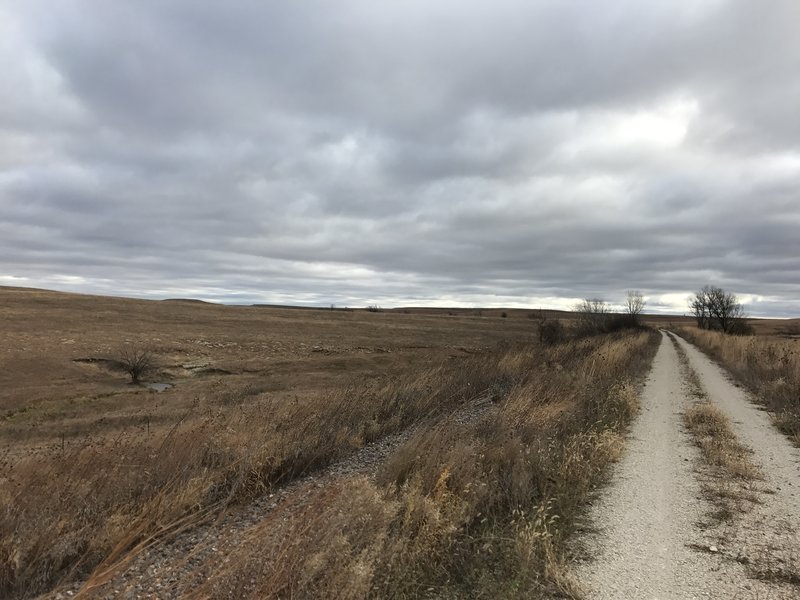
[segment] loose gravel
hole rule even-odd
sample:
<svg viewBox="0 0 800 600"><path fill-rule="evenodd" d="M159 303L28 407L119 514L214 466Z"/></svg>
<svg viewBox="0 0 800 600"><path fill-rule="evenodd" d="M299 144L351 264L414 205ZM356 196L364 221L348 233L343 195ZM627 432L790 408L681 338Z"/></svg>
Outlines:
<svg viewBox="0 0 800 600"><path fill-rule="evenodd" d="M584 586L586 598L615 600L628 599L777 599L800 598L800 589L786 581L800 545L795 529L800 523L794 478L798 474L797 458L765 416L749 404L743 392L728 381L720 371L688 343L682 342L708 396L729 414L743 443L754 448L754 462L765 471L776 493L762 493L763 504L727 524L711 527L707 515L713 508L704 497L701 485L703 462L680 419L693 400L675 349L662 331L663 338L641 397L642 410L630 433L626 455L615 468L611 484L599 492L587 516L593 530L584 540L587 556L575 567L575 578ZM781 574L771 573L772 581L754 579L753 565L767 556L781 560Z"/></svg>

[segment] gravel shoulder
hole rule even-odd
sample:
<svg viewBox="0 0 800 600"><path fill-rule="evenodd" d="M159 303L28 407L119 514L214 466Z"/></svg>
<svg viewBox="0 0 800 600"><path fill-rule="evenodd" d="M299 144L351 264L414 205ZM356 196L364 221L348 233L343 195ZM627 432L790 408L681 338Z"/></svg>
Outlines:
<svg viewBox="0 0 800 600"><path fill-rule="evenodd" d="M730 382L723 372L689 344L682 342L709 398L720 405L732 421L740 441L754 450L753 461L769 476L754 509L723 525L710 526L708 515L713 508L702 492L703 462L681 421L681 415L694 401L676 351L665 332L641 397L641 413L631 429L626 455L615 468L610 485L599 492L587 515L592 531L583 542L589 559L576 565L575 577L584 588L586 599L697 599L702 598L779 599L800 597L800 589L788 580L795 571L800 543L796 531L798 523L798 464L795 449L770 425L768 416L749 403L743 391Z"/></svg>
<svg viewBox="0 0 800 600"><path fill-rule="evenodd" d="M416 426L369 444L353 455L324 469L291 482L260 497L248 505L230 507L211 522L200 523L175 536L159 541L143 549L113 573L107 582L93 587L77 583L40 597L39 600L65 600L69 598L94 598L135 600L144 599L154 600L194 597L196 590L226 561L228 556L247 535L268 519L286 519L289 514L305 511L314 495L322 493L333 484L355 477L372 477L391 453L407 441L417 430ZM473 422L495 406L488 397L480 396L447 418L462 423Z"/></svg>

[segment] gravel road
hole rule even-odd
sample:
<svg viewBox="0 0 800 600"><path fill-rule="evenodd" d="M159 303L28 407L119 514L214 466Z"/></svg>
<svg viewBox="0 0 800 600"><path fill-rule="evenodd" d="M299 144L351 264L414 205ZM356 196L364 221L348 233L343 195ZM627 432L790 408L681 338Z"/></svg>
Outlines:
<svg viewBox="0 0 800 600"><path fill-rule="evenodd" d="M681 342L710 399L718 404L732 419L741 442L754 448L753 461L769 474L767 484L775 489L758 495L762 503L753 511L724 526L709 527L707 516L712 507L703 497L698 471L703 467L699 453L682 425L681 414L693 401L675 349L665 333L641 397L642 410L630 433L626 455L616 467L610 485L600 491L587 515L594 531L585 541L587 554L593 557L576 565L575 578L584 586L587 598L619 599L800 598L800 587L789 584L785 575L795 572L800 543L795 532L798 525L798 452L770 425L768 417L749 403L743 391L730 382L715 365L688 343ZM747 575L756 560L764 561L777 553L781 562L768 561L778 581L761 581ZM764 522L772 516L774 523Z"/></svg>
<svg viewBox="0 0 800 600"><path fill-rule="evenodd" d="M719 532L719 549L722 555L746 564L750 571L778 582L794 581L795 587L787 586L782 591L772 585L770 598L800 598L800 491L800 451L775 429L767 412L749 401L747 393L733 382L723 370L685 340L677 338L688 357L691 366L698 375L709 399L719 406L728 417L739 441L754 451L752 459L766 477L757 505L739 520Z"/></svg>

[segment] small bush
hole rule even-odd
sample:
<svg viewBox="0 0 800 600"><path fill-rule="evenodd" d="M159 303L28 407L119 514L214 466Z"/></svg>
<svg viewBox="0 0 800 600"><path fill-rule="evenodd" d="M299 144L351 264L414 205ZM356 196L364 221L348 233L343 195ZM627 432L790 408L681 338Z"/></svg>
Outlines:
<svg viewBox="0 0 800 600"><path fill-rule="evenodd" d="M566 336L566 332L564 327L560 320L546 320L539 323L539 341L544 345L553 345L564 341Z"/></svg>
<svg viewBox="0 0 800 600"><path fill-rule="evenodd" d="M120 353L118 361L121 369L129 375L133 384L138 384L142 376L153 369L155 366L155 358L152 352L148 349L137 347L126 347Z"/></svg>

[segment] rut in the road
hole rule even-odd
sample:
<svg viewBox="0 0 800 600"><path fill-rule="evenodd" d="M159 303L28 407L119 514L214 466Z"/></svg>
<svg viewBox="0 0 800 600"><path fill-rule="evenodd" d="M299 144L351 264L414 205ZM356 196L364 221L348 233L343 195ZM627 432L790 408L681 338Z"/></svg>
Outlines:
<svg viewBox="0 0 800 600"><path fill-rule="evenodd" d="M745 566L726 553L703 553L693 549L719 544L722 532L700 529L709 509L695 471L700 462L699 454L682 426L681 414L691 403L676 351L666 334L662 332L662 341L641 398L642 410L631 431L626 455L616 468L611 485L603 491L590 511L589 518L597 532L587 540L588 551L594 558L578 566L576 576L587 590L587 598L609 599L796 598L800 589L784 582L770 583L749 578ZM691 361L713 401L724 395L727 399L722 408L732 413L733 420L751 419L755 408L749 407L743 394L718 372L714 373L707 359L689 347ZM758 432L762 445L752 436L742 435L742 441L755 449L754 461L769 475L774 463L780 474L774 481L788 482L792 463L796 457L778 432L767 427ZM792 495L764 495L763 514L786 512L784 516L796 526L800 523L786 504ZM799 542L769 534L769 538L785 547L785 573L791 570L791 553L797 556ZM741 549L749 532L737 536ZM729 528L726 535L735 536L735 531ZM794 461L794 474L799 463ZM788 525L784 519L779 527Z"/></svg>

